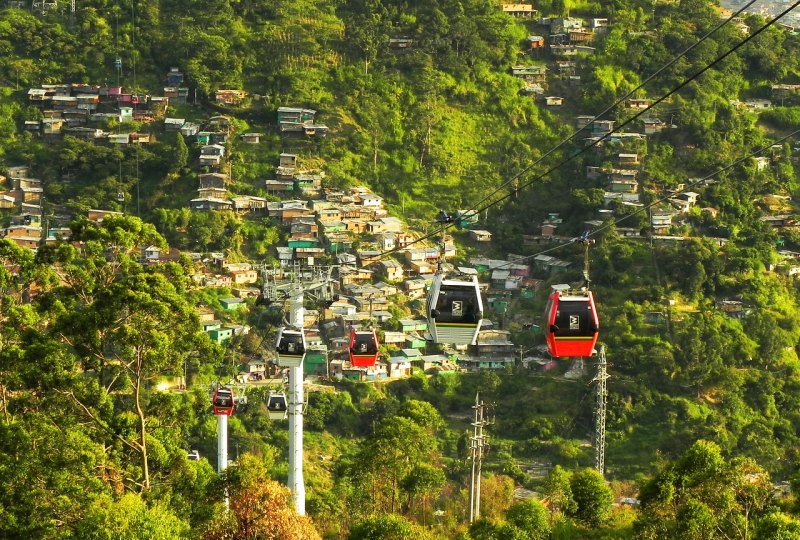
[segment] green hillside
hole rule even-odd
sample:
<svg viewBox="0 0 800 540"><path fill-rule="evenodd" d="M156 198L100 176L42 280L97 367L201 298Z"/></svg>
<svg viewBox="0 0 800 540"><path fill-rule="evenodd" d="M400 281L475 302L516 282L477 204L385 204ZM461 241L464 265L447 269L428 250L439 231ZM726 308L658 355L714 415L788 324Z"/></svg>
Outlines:
<svg viewBox="0 0 800 540"><path fill-rule="evenodd" d="M705 2L581 2L546 0L515 17L490 0L302 0L110 3L78 0L75 5L9 2L0 7L0 174L7 175L0 187L0 356L0 538L460 538L464 540L566 538L794 538L800 536L796 490L800 469L800 262L798 147L800 124L800 35L760 16L746 15L725 25L628 97L630 92L724 20L724 10ZM214 189L265 205L306 196L318 180L328 191L367 186L418 236L434 230L439 210L481 209L479 227L492 233L491 244L453 230L458 259L525 257L536 293L491 293L511 307L486 312L509 333L520 359L503 369L430 373L379 382L321 381L310 393L305 415L307 518L296 515L287 489L287 423L267 421L268 384L250 385L247 402L229 421L231 468L221 476L215 471L216 421L209 409L209 386L236 375L239 364L264 358L284 317L278 306L247 299L239 313L227 308L236 282L201 288L194 276L219 253L228 261L276 264L293 230L265 213L191 209L214 200ZM594 470L594 362L522 363L544 341L537 331L550 284L580 282L584 251L572 240L588 230L593 241L588 260L609 367L605 478ZM76 131L67 120L57 135L46 132L54 119L30 91L80 83L97 87L98 105ZM468 524L472 408L477 394L494 405L484 468L481 520ZM424 310L396 280L385 331L400 331L399 320ZM165 110L136 108L128 119L107 92L114 87L132 100L176 93ZM25 188L38 200L45 238L25 248ZM296 155L306 176L276 195L280 154ZM285 134L277 113L282 106L314 110L314 119ZM253 330L222 343L206 331L215 322ZM163 264L141 265L142 249L182 252ZM628 124L626 120L702 71L693 81ZM33 188L14 185L12 167L27 167ZM165 117L198 126L193 134L168 130ZM205 152L223 131L221 166ZM370 247L378 234L357 236L352 251ZM609 133L591 119L608 108ZM85 218L92 209L113 212L100 222ZM338 249L316 256L316 262L335 263ZM217 90L242 91L226 104ZM140 137L114 145L107 135ZM180 391L161 391L176 379L183 380ZM561 273L537 254L563 262ZM183 80L167 82L173 67ZM742 41L736 52L708 66Z"/></svg>

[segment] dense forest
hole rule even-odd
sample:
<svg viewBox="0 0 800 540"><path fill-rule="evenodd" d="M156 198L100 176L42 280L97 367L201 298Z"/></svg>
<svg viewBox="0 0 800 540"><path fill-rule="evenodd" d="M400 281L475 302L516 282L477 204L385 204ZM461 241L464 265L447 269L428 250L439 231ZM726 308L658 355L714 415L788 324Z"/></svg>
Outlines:
<svg viewBox="0 0 800 540"><path fill-rule="evenodd" d="M575 117L603 112L724 20L718 6L698 0L597 2L544 0L535 6L541 17L608 18L609 28L593 40L594 52L574 59L580 80L548 75L548 94L565 98L563 107L549 107L511 72L517 64L554 66L548 52L528 51L528 36L548 33L538 18L514 19L491 0L226 0L111 3L104 0L78 0L74 14L64 2L46 8L0 7L0 169L25 164L44 184L46 216L67 216L72 240L32 251L0 239L0 537L14 538L347 538L351 539L800 538L800 325L800 289L794 276L800 243L797 226L799 101L773 99L772 108L751 110L740 103L773 98L772 85L800 83L800 35L774 24L708 70L704 68L746 37L738 25L726 24L632 95L653 101L703 70L702 74L651 111L670 127L646 138L612 139L587 150L583 134L573 138ZM385 198L392 213L420 229L433 225L437 211L489 206L482 223L494 234L492 254L533 256L546 246L525 244L550 214L560 215L559 235L580 236L587 222L604 216L589 257L609 364L606 477L593 469L591 361L584 379L566 380L567 362L546 374L523 367L365 384L342 381L309 395L305 436L309 518L295 514L287 488L287 424L265 419L266 387L253 389L229 425L235 464L220 476L213 467L217 427L209 405L209 384L232 375L241 356L263 350L282 314L256 303L237 317L255 330L222 346L212 342L199 324L196 305L218 306L221 292L193 287L191 258L152 267L138 263L142 245L201 252L222 251L237 260L272 261L285 233L273 219L187 209L199 176L197 145L137 121L131 127L156 134L152 145L104 146L68 136L53 142L22 129L43 114L27 100L28 88L55 83L119 84L134 92L158 94L171 67L180 67L190 92L187 104L170 105L169 115L197 119L224 112L241 132L264 132L257 148L230 141L232 192L270 198L263 186L281 152L293 151L324 172L329 187L368 186ZM467 524L470 417L476 393L496 405L490 454L484 465L482 520ZM623 153L641 155L643 207L604 200L604 187L584 171L611 170ZM326 138L284 140L277 134L275 112L281 106L312 107L331 130ZM515 343L530 349L543 341L522 321L538 320L545 294L515 299L509 323ZM702 201L658 236L650 220L668 192L696 191ZM246 102L231 108L213 102L219 88L246 90ZM158 378L183 374L191 382L184 392L158 392ZM79 217L93 207L126 213L98 224ZM582 251L569 242L556 255L582 266ZM622 124L635 113L621 101L606 116ZM748 14L739 21L753 33L769 20ZM454 233L463 258L475 251L464 233ZM400 37L415 45L399 53L387 45ZM763 218L779 214L789 225L777 229ZM515 487L536 492L535 498L515 499ZM186 449L197 449L204 460L189 460ZM642 130L638 120L622 131ZM0 210L4 227L12 212Z"/></svg>

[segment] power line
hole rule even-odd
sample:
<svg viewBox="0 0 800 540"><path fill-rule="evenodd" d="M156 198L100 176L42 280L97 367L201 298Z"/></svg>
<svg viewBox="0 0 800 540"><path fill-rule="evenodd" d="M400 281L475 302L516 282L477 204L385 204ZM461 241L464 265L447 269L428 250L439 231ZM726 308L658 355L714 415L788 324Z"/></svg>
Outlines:
<svg viewBox="0 0 800 540"><path fill-rule="evenodd" d="M723 167L707 175L689 182L682 188L674 191L672 194L661 197L629 214L604 224L587 234L588 237L593 237L605 230L618 225L622 222L632 217L647 211L660 204L687 190L704 183L710 179L723 173L769 149L773 145L782 143L794 136L800 135L800 128L783 137L774 141L767 145L759 148L743 156ZM531 259L537 256L549 253L567 246L579 243L583 239L580 237L576 237L566 242L538 252L518 259L514 261L508 261L501 265L494 267L494 269L503 268L511 264L517 264Z"/></svg>
<svg viewBox="0 0 800 540"><path fill-rule="evenodd" d="M636 120L655 106L667 99L723 60L783 17L800 4L799 0L794 4L757 30L741 40L727 51L705 66L671 90L657 99L651 104L605 134L541 174L521 184L515 191L526 187L552 173L592 148L600 144L622 128ZM453 223L447 223L407 244L384 251L375 257L379 259L396 252L406 247L443 234ZM558 148L573 138L582 130L578 130L531 165L511 178L494 191L492 195L504 187L515 181ZM747 4L733 15L704 36L695 44L679 55L668 64L649 77L645 82L650 80L708 37L751 4ZM482 207L477 205L468 210L479 214L498 204L509 197L512 193L507 193ZM488 200L489 195L479 202ZM643 85L639 85L634 91L639 89ZM612 108L617 105L619 101L610 107ZM605 114L610 108L600 114ZM628 93L624 99L632 93Z"/></svg>
<svg viewBox="0 0 800 540"><path fill-rule="evenodd" d="M644 87L648 83L665 71L696 47L702 43L718 30L730 22L733 18L738 17L757 0L751 0L728 18L724 20L704 35L696 42L685 49L663 66L649 76L637 86L611 104L604 110L594 117L594 121L604 116ZM492 191L477 203L470 210L474 209L493 197L497 193L514 182L557 150L573 140L576 136L589 127L590 123L576 131L561 141L531 164ZM625 126L642 114L648 111L659 102L655 102L644 109L640 113L620 125L617 129Z"/></svg>
<svg viewBox="0 0 800 540"><path fill-rule="evenodd" d="M656 105L667 99L723 60L761 33L791 11L800 4L799 0L787 9L753 33L749 35L684 81L656 100L649 106L636 114L598 139L549 169L544 173L522 184L519 189L526 187L535 181L541 179L560 168L588 150L598 145L620 129L637 119ZM479 213L510 197L512 193L507 193L498 199L481 208L475 210Z"/></svg>

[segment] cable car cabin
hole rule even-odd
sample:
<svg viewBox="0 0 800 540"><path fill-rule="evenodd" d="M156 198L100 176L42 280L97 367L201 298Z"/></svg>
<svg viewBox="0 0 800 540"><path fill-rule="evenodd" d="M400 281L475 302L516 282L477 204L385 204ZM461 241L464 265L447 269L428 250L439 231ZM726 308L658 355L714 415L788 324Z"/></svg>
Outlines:
<svg viewBox="0 0 800 540"><path fill-rule="evenodd" d="M437 275L434 279L428 294L427 303L428 327L434 342L458 345L465 345L474 344L481 326L483 311L480 289L477 277L473 276L471 281L455 280L445 280L442 275Z"/></svg>
<svg viewBox="0 0 800 540"><path fill-rule="evenodd" d="M546 307L545 318L548 329L546 340L549 353L554 357L587 357L592 356L598 337L599 322L592 293L588 291L572 294L561 291L555 291L550 296Z"/></svg>
<svg viewBox="0 0 800 540"><path fill-rule="evenodd" d="M270 393L267 401L268 417L272 420L281 420L286 419L288 411L288 405L286 395L282 393Z"/></svg>
<svg viewBox="0 0 800 540"><path fill-rule="evenodd" d="M379 354L379 343L375 331L371 330L356 331L355 329L351 329L351 334L349 352L350 362L353 367L371 367L375 365Z"/></svg>
<svg viewBox="0 0 800 540"><path fill-rule="evenodd" d="M278 365L281 367L300 367L304 359L306 347L304 331L285 327L282 327L279 332L276 348L278 355Z"/></svg>
<svg viewBox="0 0 800 540"><path fill-rule="evenodd" d="M222 386L216 389L214 392L212 399L212 409L214 415L221 415L230 416L233 414L235 407L235 400L233 392L229 387Z"/></svg>

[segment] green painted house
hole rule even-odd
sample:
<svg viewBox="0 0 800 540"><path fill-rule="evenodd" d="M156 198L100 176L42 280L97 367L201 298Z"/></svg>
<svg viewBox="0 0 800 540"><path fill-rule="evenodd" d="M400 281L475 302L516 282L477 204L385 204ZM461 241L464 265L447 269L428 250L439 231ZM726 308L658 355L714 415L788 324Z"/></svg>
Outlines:
<svg viewBox="0 0 800 540"><path fill-rule="evenodd" d="M405 332L422 331L426 331L428 328L426 320L422 319L401 319L399 322L401 327L401 331Z"/></svg>
<svg viewBox="0 0 800 540"><path fill-rule="evenodd" d="M234 311L238 310L242 308L246 305L243 299L239 298L224 298L219 300L222 305L223 309L230 311Z"/></svg>
<svg viewBox="0 0 800 540"><path fill-rule="evenodd" d="M288 247L295 248L305 248L318 247L318 240L314 239L290 239L287 243Z"/></svg>
<svg viewBox="0 0 800 540"><path fill-rule="evenodd" d="M218 328L208 331L208 334L212 341L218 344L222 344L233 336L233 328Z"/></svg>
<svg viewBox="0 0 800 540"><path fill-rule="evenodd" d="M312 374L323 375L327 374L327 349L308 349L304 361L304 374Z"/></svg>
<svg viewBox="0 0 800 540"><path fill-rule="evenodd" d="M422 349L426 347L427 341L418 336L409 335L405 337L404 345L406 349Z"/></svg>

